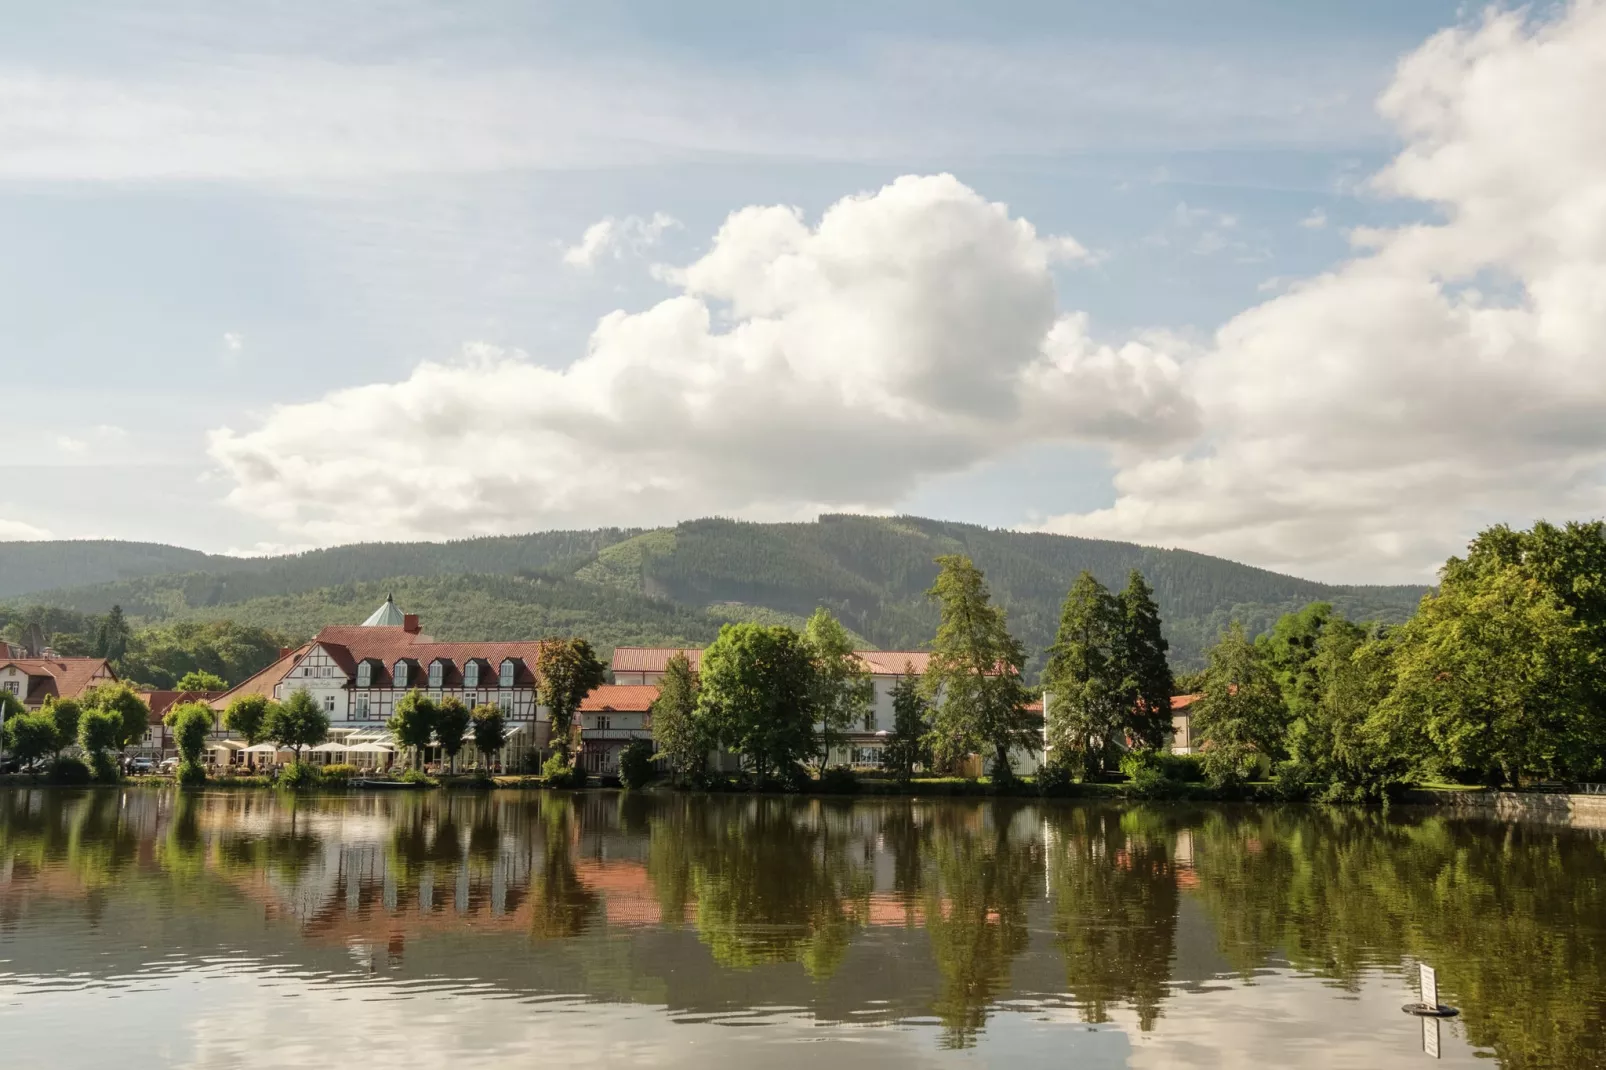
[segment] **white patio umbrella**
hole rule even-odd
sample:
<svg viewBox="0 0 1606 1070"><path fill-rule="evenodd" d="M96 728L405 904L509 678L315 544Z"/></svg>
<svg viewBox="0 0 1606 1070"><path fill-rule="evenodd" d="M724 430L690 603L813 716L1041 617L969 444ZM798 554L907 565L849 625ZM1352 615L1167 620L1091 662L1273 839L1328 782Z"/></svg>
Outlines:
<svg viewBox="0 0 1606 1070"><path fill-rule="evenodd" d="M319 745L310 749L314 753L347 753L351 748L347 745L342 743L330 741Z"/></svg>

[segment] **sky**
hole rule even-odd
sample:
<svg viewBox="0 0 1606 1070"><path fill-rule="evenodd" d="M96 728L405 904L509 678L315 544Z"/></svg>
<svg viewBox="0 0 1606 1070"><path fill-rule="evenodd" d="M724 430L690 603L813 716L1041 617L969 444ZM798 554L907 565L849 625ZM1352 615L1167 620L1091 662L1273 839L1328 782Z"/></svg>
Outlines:
<svg viewBox="0 0 1606 1070"><path fill-rule="evenodd" d="M259 4L0 0L0 394L10 447L0 455L0 538L128 537L245 554L381 539L434 539L600 525L647 526L707 515L805 521L824 511L893 512L1189 548L1312 578L1351 582L1420 582L1485 525L1601 516L1606 490L1606 90L1606 1L1486 8L1429 0L1129 0L1125 3L821 0L808 4L380 0Z"/></svg>

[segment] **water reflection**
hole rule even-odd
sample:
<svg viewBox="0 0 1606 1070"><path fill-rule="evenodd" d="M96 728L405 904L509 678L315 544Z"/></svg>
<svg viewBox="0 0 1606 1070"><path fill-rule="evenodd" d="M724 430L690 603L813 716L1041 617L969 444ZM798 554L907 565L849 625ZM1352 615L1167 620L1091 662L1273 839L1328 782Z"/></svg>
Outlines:
<svg viewBox="0 0 1606 1070"><path fill-rule="evenodd" d="M647 1044L654 1031L738 1021L837 1031L876 1023L917 1039L915 1064L942 1060L943 1051L1004 1044L1013 1057L1064 1060L1069 1045L1103 1065L1249 1061L1260 1024L1281 1022L1263 1041L1284 1051L1347 1052L1370 1064L1401 1065L1423 1058L1397 1006L1409 992L1398 971L1421 958L1439 967L1442 995L1465 1011L1443 1038L1447 1062L1492 1053L1504 1067L1586 1067L1606 1065L1606 852L1599 834L1401 814L1290 809L1080 806L897 799L851 803L786 798L517 794L374 795L308 799L264 794L30 790L0 794L0 1025L23 1030L22 1051L49 1052L39 993L68 986L117 987L184 972L295 979L348 992L402 984L403 998L497 994L529 1000L578 999L600 1029L629 1019ZM179 1029L190 1012L178 1004L163 1011ZM777 1048L760 1061L788 1064Z"/></svg>

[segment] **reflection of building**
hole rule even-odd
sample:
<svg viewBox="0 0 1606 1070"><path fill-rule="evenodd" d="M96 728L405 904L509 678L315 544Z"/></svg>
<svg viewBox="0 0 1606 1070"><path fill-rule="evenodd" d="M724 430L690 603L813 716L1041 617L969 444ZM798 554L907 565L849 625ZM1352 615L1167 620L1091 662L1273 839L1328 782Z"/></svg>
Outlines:
<svg viewBox="0 0 1606 1070"><path fill-rule="evenodd" d="M412 690L420 690L436 701L453 696L471 708L486 703L500 707L508 725L508 747L503 761L509 763L546 744L550 723L549 712L538 704L536 694L539 642L438 642L422 632L417 615L403 614L389 597L361 626L326 626L310 642L294 650L285 650L276 662L211 702L220 711L238 696L260 694L281 702L300 689L307 691L329 716L333 734L381 730L399 701Z"/></svg>
<svg viewBox="0 0 1606 1070"><path fill-rule="evenodd" d="M893 690L906 673L921 675L928 667L932 653L924 651L882 651L862 650L854 652L873 682L874 696L861 721L849 727L840 744L832 749L830 764L879 766L881 751L894 725ZM676 653L685 655L694 671L700 666L701 649L674 648L617 647L612 658L613 674L616 684L655 687L662 679L668 662ZM1041 751L1021 750L1012 755L1015 772L1028 774L1035 771L1041 760ZM1042 703L1034 703L1028 706L1028 713L1041 718Z"/></svg>
<svg viewBox="0 0 1606 1070"><path fill-rule="evenodd" d="M50 698L77 698L95 684L115 681L117 678L106 659L91 657L9 657L0 662L0 691L8 693L31 709L38 709Z"/></svg>

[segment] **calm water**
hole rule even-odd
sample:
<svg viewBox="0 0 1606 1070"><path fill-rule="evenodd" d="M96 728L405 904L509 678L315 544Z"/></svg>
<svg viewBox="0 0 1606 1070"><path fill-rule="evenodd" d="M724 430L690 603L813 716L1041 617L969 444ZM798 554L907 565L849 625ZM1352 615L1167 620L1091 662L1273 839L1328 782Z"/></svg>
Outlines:
<svg viewBox="0 0 1606 1070"><path fill-rule="evenodd" d="M1418 814L1336 814L1304 809L1165 808L904 800L848 802L529 793L374 795L297 800L264 793L186 794L133 790L0 792L0 1062L8 1066L567 1066L916 1067L1417 1066L1429 1061L1420 1022L1403 1014L1418 958L1438 967L1441 997L1465 1012L1437 1033L1442 1064L1553 1068L1606 1066L1606 839L1586 832L1452 820Z"/></svg>

